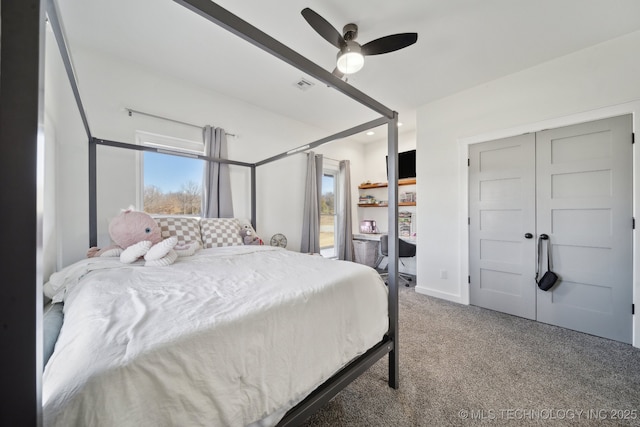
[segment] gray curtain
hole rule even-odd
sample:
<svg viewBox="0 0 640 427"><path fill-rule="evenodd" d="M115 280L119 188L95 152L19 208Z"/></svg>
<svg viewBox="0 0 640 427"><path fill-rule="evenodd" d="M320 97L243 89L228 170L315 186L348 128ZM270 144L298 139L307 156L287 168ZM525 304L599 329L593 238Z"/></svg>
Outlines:
<svg viewBox="0 0 640 427"><path fill-rule="evenodd" d="M339 167L337 195L336 205L337 211L337 223L336 250L337 258L341 260L354 261L354 254L352 230L352 214L351 193L350 164L350 160L344 160L339 162Z"/></svg>
<svg viewBox="0 0 640 427"><path fill-rule="evenodd" d="M231 188L229 165L220 163L207 161L204 166L202 200L202 216L208 218L231 218L234 216L232 203ZM227 143L225 130L221 128L216 128L208 125L203 128L203 134L205 146L205 155L209 157L227 159Z"/></svg>
<svg viewBox="0 0 640 427"><path fill-rule="evenodd" d="M306 182L305 187L305 192L302 235L301 244L301 253L320 253L320 248L319 234L320 228L320 200L322 188L323 160L322 155L317 155L312 151L308 153Z"/></svg>

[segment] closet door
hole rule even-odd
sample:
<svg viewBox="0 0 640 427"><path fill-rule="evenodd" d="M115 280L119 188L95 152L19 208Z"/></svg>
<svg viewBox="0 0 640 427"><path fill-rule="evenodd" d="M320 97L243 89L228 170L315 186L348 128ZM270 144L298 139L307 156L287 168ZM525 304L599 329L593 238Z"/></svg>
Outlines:
<svg viewBox="0 0 640 427"><path fill-rule="evenodd" d="M632 119L629 115L539 132L537 136L537 230L550 236L552 251L552 268L561 276L561 281L548 292L538 290L536 320L624 342L631 343L632 336Z"/></svg>
<svg viewBox="0 0 640 427"><path fill-rule="evenodd" d="M535 138L532 133L484 143L471 145L469 149L469 223L470 291L471 304L535 320L536 307L535 260Z"/></svg>

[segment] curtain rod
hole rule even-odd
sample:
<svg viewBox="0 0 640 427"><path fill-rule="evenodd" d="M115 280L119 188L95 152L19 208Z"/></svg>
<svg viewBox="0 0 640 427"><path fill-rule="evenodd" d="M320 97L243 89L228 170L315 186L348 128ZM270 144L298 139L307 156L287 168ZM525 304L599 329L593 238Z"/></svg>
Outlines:
<svg viewBox="0 0 640 427"><path fill-rule="evenodd" d="M334 161L339 163L339 162L343 160L340 160L331 158L324 155L323 154L323 159L326 159ZM321 154L320 152L319 154Z"/></svg>
<svg viewBox="0 0 640 427"><path fill-rule="evenodd" d="M316 155L322 155L324 160L325 159L330 160L338 163L344 160L335 159L327 156L321 153L317 153ZM309 151L305 151L305 154L309 154Z"/></svg>
<svg viewBox="0 0 640 427"><path fill-rule="evenodd" d="M133 113L155 118L176 123L188 126L197 128L202 130L204 127L190 123L177 120L157 115L136 110L129 108L125 108L125 109L131 117ZM236 135L228 132L224 132L227 136L236 137Z"/></svg>

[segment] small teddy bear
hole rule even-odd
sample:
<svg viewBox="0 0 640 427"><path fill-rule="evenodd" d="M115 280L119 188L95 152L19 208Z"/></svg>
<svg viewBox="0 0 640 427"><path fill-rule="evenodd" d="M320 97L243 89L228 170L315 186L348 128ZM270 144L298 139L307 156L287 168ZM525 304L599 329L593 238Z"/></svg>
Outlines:
<svg viewBox="0 0 640 427"><path fill-rule="evenodd" d="M254 235L253 231L251 227L247 225L245 225L240 229L240 234L245 245L262 245L263 243L261 239L258 236Z"/></svg>

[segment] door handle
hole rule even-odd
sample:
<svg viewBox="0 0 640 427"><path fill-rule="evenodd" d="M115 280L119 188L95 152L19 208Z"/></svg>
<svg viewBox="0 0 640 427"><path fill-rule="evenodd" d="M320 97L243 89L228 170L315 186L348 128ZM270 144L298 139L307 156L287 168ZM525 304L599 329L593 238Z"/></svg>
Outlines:
<svg viewBox="0 0 640 427"><path fill-rule="evenodd" d="M527 239L530 239L534 236L530 233L527 233L523 236Z"/></svg>
<svg viewBox="0 0 640 427"><path fill-rule="evenodd" d="M540 239L544 240L548 240L549 238L550 237L546 234L542 234L538 237L540 237Z"/></svg>

